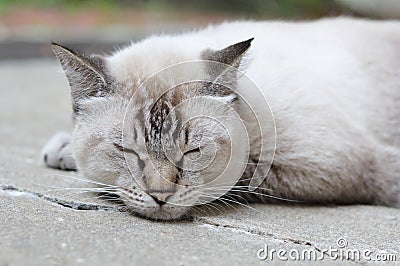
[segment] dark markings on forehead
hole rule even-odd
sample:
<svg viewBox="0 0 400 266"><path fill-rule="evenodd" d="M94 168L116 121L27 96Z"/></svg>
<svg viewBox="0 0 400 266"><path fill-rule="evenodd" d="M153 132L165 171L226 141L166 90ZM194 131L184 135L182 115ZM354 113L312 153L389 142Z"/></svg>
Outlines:
<svg viewBox="0 0 400 266"><path fill-rule="evenodd" d="M170 112L170 109L165 100L161 99L159 99L153 106L150 111L149 118L149 122L150 128L147 128L145 137L147 143L154 142L160 142L161 138L161 134L164 127L168 126L165 120ZM164 128L164 133L166 130L166 128Z"/></svg>
<svg viewBox="0 0 400 266"><path fill-rule="evenodd" d="M162 151L162 142L163 134L171 134L173 142L178 139L182 121L179 112L176 112L172 115L170 115L171 109L178 105L183 101L188 98L195 96L209 95L222 97L231 95L235 95L232 90L225 86L211 82L205 82L202 81L198 82L191 82L190 86L186 85L179 86L170 91L158 98L151 108L148 116L142 113L138 114L139 121L144 121L144 117L147 117L148 121L148 128L145 129L145 144L152 150ZM188 143L189 133L187 128L185 128L185 142ZM174 123L177 123L174 131L170 132L173 127ZM171 120L176 116L176 121Z"/></svg>
<svg viewBox="0 0 400 266"><path fill-rule="evenodd" d="M155 152L162 152L163 148L163 142L167 136L171 136L172 139L169 141L176 141L178 138L181 125L181 118L179 113L175 110L170 110L172 109L181 102L182 98L180 94L176 91L172 91L164 95L157 100L151 108L148 118L148 127L145 131L145 141L148 148L149 149Z"/></svg>
<svg viewBox="0 0 400 266"><path fill-rule="evenodd" d="M171 110L165 100L159 99L153 106L150 111L149 118L148 116L149 122L149 128L146 128L145 133L145 140L146 144L150 149L154 151L158 150L162 150L162 134L168 132L171 127L171 117L167 117L169 116Z"/></svg>

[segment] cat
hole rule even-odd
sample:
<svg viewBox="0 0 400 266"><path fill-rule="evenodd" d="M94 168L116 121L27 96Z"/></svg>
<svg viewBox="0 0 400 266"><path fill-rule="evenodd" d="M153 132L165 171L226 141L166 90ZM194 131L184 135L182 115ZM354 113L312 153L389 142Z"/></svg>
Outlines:
<svg viewBox="0 0 400 266"><path fill-rule="evenodd" d="M66 74L71 89L74 129L71 136L67 133L57 134L43 149L43 159L49 167L64 169L77 169L84 177L104 185L104 190L116 193L133 213L146 218L160 220L179 219L190 213L195 206L215 200L258 202L262 203L286 200L308 204L371 204L400 207L400 21L377 21L339 17L306 22L252 22L228 22L185 34L153 36L123 48L108 56L87 56L53 42L52 48ZM222 182L207 186L222 175Z"/></svg>

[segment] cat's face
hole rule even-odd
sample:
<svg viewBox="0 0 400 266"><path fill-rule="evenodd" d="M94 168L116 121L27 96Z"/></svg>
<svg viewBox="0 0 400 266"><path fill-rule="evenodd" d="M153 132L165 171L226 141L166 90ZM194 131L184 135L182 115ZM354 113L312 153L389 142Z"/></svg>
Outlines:
<svg viewBox="0 0 400 266"><path fill-rule="evenodd" d="M95 108L96 117L87 116L83 113L81 117L77 117L76 126L71 140L79 171L88 178L104 184L110 184L119 188L114 190L130 209L143 216L158 219L172 219L179 218L192 206L207 202L209 198L204 194L211 196L215 194L204 185L218 178L225 169L231 156L231 139L227 131L218 123L206 118L199 117L181 124L185 119L185 114L191 114L186 106L172 112L176 113L170 117L172 123L176 123L176 127L161 131L159 135L151 135L156 129L148 125L140 118L146 111L146 106L140 106L130 109L126 109L127 103L123 103L123 99L111 97L82 107L81 112L89 112ZM160 115L156 112L148 115L150 120ZM129 110L130 117L126 118L125 110Z"/></svg>
<svg viewBox="0 0 400 266"><path fill-rule="evenodd" d="M226 180L232 175L243 170L241 164L234 163L247 157L247 145L238 145L238 134L232 132L238 131L238 117L235 119L235 95L229 88L209 82L197 81L185 84L180 84L172 88L161 80L144 84L122 83L115 80L104 67L105 61L92 58L87 58L63 47L55 45L54 49L65 70L71 86L74 110L75 127L71 140L78 169L85 177L105 185L105 191L119 195L128 208L139 215L149 218L166 220L180 218L194 206L206 203L219 197L226 192L220 188L235 184L236 180Z"/></svg>

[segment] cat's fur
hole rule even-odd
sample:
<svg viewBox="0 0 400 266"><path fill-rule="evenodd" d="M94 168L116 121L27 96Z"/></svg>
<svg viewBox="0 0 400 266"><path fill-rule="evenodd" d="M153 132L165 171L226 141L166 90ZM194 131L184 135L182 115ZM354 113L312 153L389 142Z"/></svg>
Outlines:
<svg viewBox="0 0 400 266"><path fill-rule="evenodd" d="M240 68L256 84L269 102L276 125L276 150L271 170L267 163L260 173L270 172L255 192L243 192L243 186L233 189L249 201L268 202L271 198L263 194L310 203L366 203L400 207L400 22L392 21L383 22L346 18L336 18L307 22L238 22L209 27L201 31L175 36L155 36L133 44L107 57L86 57L55 44L53 48L65 71L71 86L75 126L70 142L78 170L87 178L118 187L117 193L134 212L146 217L158 219L176 219L186 213L192 205L198 204L201 197L196 185L200 184L213 172L221 172L221 165L227 165L227 155L232 144L216 126L200 120L190 124L187 130L175 137L175 142L186 152L198 146L196 136L206 136L217 144L215 161L206 170L192 171L181 171L175 164L182 159L182 154L175 154L173 148L168 151L176 161L172 162L161 155L159 141L155 140L150 129L153 125L147 121L159 118L164 108L169 108L182 100L197 96L205 96L208 100L199 99L175 113L170 123L193 115L194 110L223 119L234 133L237 125L226 116L230 106L240 113L243 101L237 99L233 91L208 87L205 91L193 86L168 95L156 111L150 108L160 87L171 85L165 80L139 91L139 84L161 70L177 63L201 59L221 62ZM257 162L259 138L252 135L255 126L249 121L248 129L250 142L249 159L244 148L233 155L235 164L247 167L240 185L247 185ZM46 148L44 152L49 167L75 168L75 161L69 165L53 163L69 145ZM238 94L252 94L239 77L231 77L231 83ZM261 114L260 124L266 123L263 139L274 139L268 115ZM223 103L223 107L209 103L210 98ZM255 106L264 104L263 100L252 99ZM130 154L123 159L122 148L128 149ZM176 77L192 74L188 68L187 73L176 73ZM132 95L133 101L126 118L126 111ZM121 139L122 131L126 134L124 144ZM207 154L209 149L206 145L201 152ZM232 165L232 173L241 169ZM174 132L171 128L162 138Z"/></svg>

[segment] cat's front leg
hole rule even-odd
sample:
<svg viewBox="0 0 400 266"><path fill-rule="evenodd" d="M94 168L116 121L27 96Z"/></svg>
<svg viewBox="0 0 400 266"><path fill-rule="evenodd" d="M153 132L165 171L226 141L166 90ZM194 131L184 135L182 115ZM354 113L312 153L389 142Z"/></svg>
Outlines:
<svg viewBox="0 0 400 266"><path fill-rule="evenodd" d="M59 132L51 138L49 142L45 146L42 151L42 157L45 163L48 167L60 169L65 170L76 170L76 165L74 157L72 152L72 148L70 144L70 134L66 132Z"/></svg>

